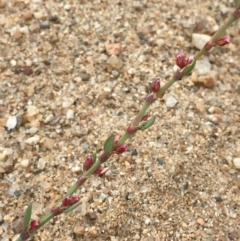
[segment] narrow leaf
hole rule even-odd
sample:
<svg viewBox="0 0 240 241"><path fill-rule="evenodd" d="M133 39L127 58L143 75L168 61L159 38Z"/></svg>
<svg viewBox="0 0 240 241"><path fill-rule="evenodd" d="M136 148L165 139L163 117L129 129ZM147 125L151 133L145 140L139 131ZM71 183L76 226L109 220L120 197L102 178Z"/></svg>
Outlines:
<svg viewBox="0 0 240 241"><path fill-rule="evenodd" d="M153 117L152 117L149 119L142 125L140 127L141 130L144 130L148 128L153 125L156 118L154 115Z"/></svg>
<svg viewBox="0 0 240 241"><path fill-rule="evenodd" d="M93 163L97 162L96 161L97 156L95 152L94 154L91 155L93 159Z"/></svg>
<svg viewBox="0 0 240 241"><path fill-rule="evenodd" d="M27 208L24 215L23 226L24 224L24 229L28 228L31 218L32 210L32 202Z"/></svg>
<svg viewBox="0 0 240 241"><path fill-rule="evenodd" d="M66 208L63 212L64 213L68 213L72 211L76 208L82 203L78 202L76 203L75 203L72 205Z"/></svg>
<svg viewBox="0 0 240 241"><path fill-rule="evenodd" d="M182 72L185 76L186 75L190 73L191 73L191 72L194 68L196 63L195 59L193 62L185 67Z"/></svg>
<svg viewBox="0 0 240 241"><path fill-rule="evenodd" d="M113 150L114 140L115 139L114 135L112 135L108 137L104 144L104 151L107 153L111 152Z"/></svg>

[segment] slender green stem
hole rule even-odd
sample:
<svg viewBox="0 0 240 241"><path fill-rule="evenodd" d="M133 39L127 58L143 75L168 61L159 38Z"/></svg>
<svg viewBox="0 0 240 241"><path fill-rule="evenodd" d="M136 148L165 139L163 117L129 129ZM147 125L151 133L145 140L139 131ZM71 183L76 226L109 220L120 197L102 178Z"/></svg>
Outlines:
<svg viewBox="0 0 240 241"><path fill-rule="evenodd" d="M126 132L125 132L120 139L119 139L117 144L119 145L123 144L126 140L130 138L132 135Z"/></svg>
<svg viewBox="0 0 240 241"><path fill-rule="evenodd" d="M165 91L171 87L177 80L173 78L169 81L162 87L160 89L157 93L156 96L158 98L162 96L165 92Z"/></svg>
<svg viewBox="0 0 240 241"><path fill-rule="evenodd" d="M137 115L134 119L131 124L132 127L137 127L145 114L146 113L148 108L149 108L151 104L147 102L145 102L145 103Z"/></svg>

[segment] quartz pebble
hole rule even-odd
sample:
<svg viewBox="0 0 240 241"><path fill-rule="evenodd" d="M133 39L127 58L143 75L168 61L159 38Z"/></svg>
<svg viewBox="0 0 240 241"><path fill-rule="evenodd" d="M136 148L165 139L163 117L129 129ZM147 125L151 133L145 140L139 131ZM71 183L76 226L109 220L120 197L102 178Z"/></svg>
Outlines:
<svg viewBox="0 0 240 241"><path fill-rule="evenodd" d="M167 98L165 103L167 107L172 108L176 105L178 101L174 98L174 97L171 96L167 97Z"/></svg>
<svg viewBox="0 0 240 241"><path fill-rule="evenodd" d="M15 116L10 116L7 121L6 126L8 129L9 130L14 129L17 125L17 117Z"/></svg>
<svg viewBox="0 0 240 241"><path fill-rule="evenodd" d="M201 50L205 45L211 38L211 36L203 34L193 33L192 36L192 45L198 49Z"/></svg>
<svg viewBox="0 0 240 241"><path fill-rule="evenodd" d="M210 72L211 66L210 62L208 58L209 57L205 57L200 60L198 61L197 62L195 66L195 72L199 75L204 75L208 74L209 70Z"/></svg>
<svg viewBox="0 0 240 241"><path fill-rule="evenodd" d="M29 165L29 160L27 159L25 159L21 161L20 164L22 167L28 167Z"/></svg>
<svg viewBox="0 0 240 241"><path fill-rule="evenodd" d="M67 111L66 118L69 119L73 119L74 117L74 111L70 109Z"/></svg>
<svg viewBox="0 0 240 241"><path fill-rule="evenodd" d="M38 160L37 167L39 170L43 170L44 169L46 164L46 160L43 158L41 158Z"/></svg>
<svg viewBox="0 0 240 241"><path fill-rule="evenodd" d="M28 106L27 110L28 114L28 116L33 116L38 114L39 112L38 108L36 106L30 105L32 106Z"/></svg>
<svg viewBox="0 0 240 241"><path fill-rule="evenodd" d="M234 166L238 169L240 169L240 157L236 157L238 158L234 158L233 161Z"/></svg>
<svg viewBox="0 0 240 241"><path fill-rule="evenodd" d="M30 145L34 145L38 144L38 143L40 139L41 138L37 135L34 136L29 138L25 140L26 143Z"/></svg>

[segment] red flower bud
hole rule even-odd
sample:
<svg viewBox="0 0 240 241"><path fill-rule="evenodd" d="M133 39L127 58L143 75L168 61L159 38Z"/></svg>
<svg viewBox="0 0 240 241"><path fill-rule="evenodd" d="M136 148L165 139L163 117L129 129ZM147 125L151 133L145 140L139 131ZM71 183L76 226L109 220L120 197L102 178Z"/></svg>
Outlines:
<svg viewBox="0 0 240 241"><path fill-rule="evenodd" d="M93 160L94 161L92 156L88 156L83 165L83 170L86 171L90 169L93 164Z"/></svg>
<svg viewBox="0 0 240 241"><path fill-rule="evenodd" d="M186 67L188 65L193 61L193 57L186 58L184 55L185 54L180 54L178 55L177 56L176 61L176 65L180 68L182 69Z"/></svg>
<svg viewBox="0 0 240 241"><path fill-rule="evenodd" d="M121 154L127 150L127 144L123 143L125 144L122 144L118 146L117 145L114 149L114 152L117 154Z"/></svg>
<svg viewBox="0 0 240 241"><path fill-rule="evenodd" d="M161 82L160 78L157 78L151 85L152 90L153 92L157 92L160 88L160 80Z"/></svg>
<svg viewBox="0 0 240 241"><path fill-rule="evenodd" d="M209 42L207 42L204 47L205 50L208 51L213 47L211 43Z"/></svg>
<svg viewBox="0 0 240 241"><path fill-rule="evenodd" d="M149 114L145 114L142 118L141 121L145 121L151 116Z"/></svg>
<svg viewBox="0 0 240 241"><path fill-rule="evenodd" d="M223 46L229 43L230 43L230 38L229 38L225 36L222 37L216 41L216 45L221 46Z"/></svg>
<svg viewBox="0 0 240 241"><path fill-rule="evenodd" d="M152 93L148 95L146 99L146 102L151 104L155 102L156 100L157 99L153 93Z"/></svg>
<svg viewBox="0 0 240 241"><path fill-rule="evenodd" d="M99 166L93 174L96 175L102 174L100 173L104 170L104 166Z"/></svg>
<svg viewBox="0 0 240 241"><path fill-rule="evenodd" d="M40 222L37 220L32 220L30 223L30 229L28 230L32 231L36 229L37 229L38 225L39 227Z"/></svg>
<svg viewBox="0 0 240 241"><path fill-rule="evenodd" d="M128 134L132 134L136 133L136 132L138 129L138 127L134 127L136 128L130 126L127 128L127 132Z"/></svg>
<svg viewBox="0 0 240 241"><path fill-rule="evenodd" d="M66 196L62 202L62 206L67 207L79 201L81 199L79 197L75 196L67 196L67 198Z"/></svg>

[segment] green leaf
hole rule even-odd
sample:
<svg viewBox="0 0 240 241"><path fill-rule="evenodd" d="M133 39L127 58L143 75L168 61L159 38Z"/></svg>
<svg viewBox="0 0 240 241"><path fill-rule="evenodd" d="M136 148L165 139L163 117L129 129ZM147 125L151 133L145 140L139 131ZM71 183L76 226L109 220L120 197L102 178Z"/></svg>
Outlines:
<svg viewBox="0 0 240 241"><path fill-rule="evenodd" d="M72 205L66 208L63 212L64 213L68 213L72 211L76 208L82 203L78 202L76 203L75 203Z"/></svg>
<svg viewBox="0 0 240 241"><path fill-rule="evenodd" d="M240 0L235 0L235 7L239 8L240 6Z"/></svg>
<svg viewBox="0 0 240 241"><path fill-rule="evenodd" d="M153 125L156 118L155 116L154 116L150 118L142 125L140 127L141 130L144 130L148 128Z"/></svg>
<svg viewBox="0 0 240 241"><path fill-rule="evenodd" d="M112 135L108 137L104 144L104 151L107 153L111 152L113 149L115 136L113 135Z"/></svg>
<svg viewBox="0 0 240 241"><path fill-rule="evenodd" d="M91 155L93 159L93 163L97 162L96 161L97 156L95 152L94 154Z"/></svg>
<svg viewBox="0 0 240 241"><path fill-rule="evenodd" d="M32 210L32 202L27 208L25 212L23 221L24 229L28 228L31 218Z"/></svg>
<svg viewBox="0 0 240 241"><path fill-rule="evenodd" d="M194 68L196 63L195 59L193 62L185 67L182 72L184 74L182 75L186 75L190 73L191 73L191 72Z"/></svg>

